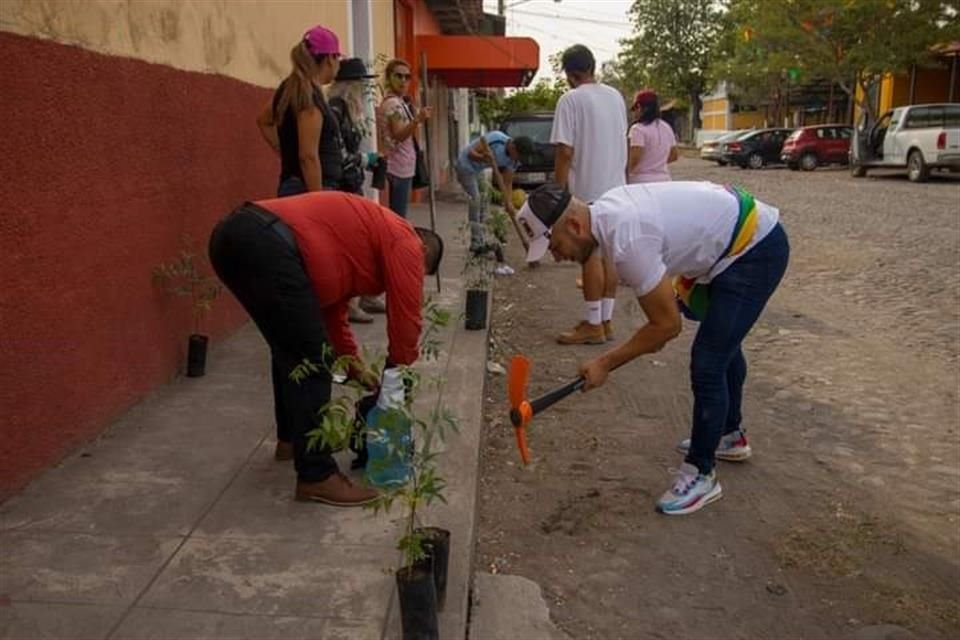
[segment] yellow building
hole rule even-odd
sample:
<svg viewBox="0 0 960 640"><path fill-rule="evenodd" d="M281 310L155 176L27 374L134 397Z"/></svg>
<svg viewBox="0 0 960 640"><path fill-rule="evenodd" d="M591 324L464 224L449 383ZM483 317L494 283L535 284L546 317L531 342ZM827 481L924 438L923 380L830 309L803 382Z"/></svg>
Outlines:
<svg viewBox="0 0 960 640"><path fill-rule="evenodd" d="M900 74L885 73L871 91L871 97L878 116L896 107L914 104L952 102L960 102L960 41L935 47L936 55L935 59L930 65L920 66L914 65L909 72ZM857 87L857 106L863 102L863 91ZM856 107L856 119L859 120L860 107Z"/></svg>

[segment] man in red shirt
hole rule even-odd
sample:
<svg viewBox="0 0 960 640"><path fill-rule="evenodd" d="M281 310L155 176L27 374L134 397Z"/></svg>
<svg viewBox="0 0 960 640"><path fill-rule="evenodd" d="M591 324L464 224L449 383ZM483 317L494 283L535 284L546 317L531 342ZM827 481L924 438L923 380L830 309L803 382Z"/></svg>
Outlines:
<svg viewBox="0 0 960 640"><path fill-rule="evenodd" d="M326 191L244 204L227 216L214 228L209 245L210 260L218 275L249 313L271 348L279 455L283 443L292 443L297 475L296 499L350 507L368 503L378 495L374 489L353 484L338 468L328 449L307 450L307 433L317 426L317 413L331 398L331 375L324 370L296 383L288 375L304 358L319 364L329 343L337 356L358 356L352 375L369 388L377 387L377 380L360 363L357 345L348 323L348 303L354 296L386 294L388 347L387 367L412 364L418 358L421 323L422 283L425 274L435 274L444 250L441 238L430 230L414 227L388 209L354 194Z"/></svg>

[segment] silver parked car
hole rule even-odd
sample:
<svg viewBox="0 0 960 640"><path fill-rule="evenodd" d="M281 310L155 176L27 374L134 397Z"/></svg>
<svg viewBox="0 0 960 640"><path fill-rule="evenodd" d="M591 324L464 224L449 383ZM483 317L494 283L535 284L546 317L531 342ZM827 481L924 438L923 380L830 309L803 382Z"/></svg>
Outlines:
<svg viewBox="0 0 960 640"><path fill-rule="evenodd" d="M717 162L720 166L724 166L728 163L721 155L721 148L724 143L734 140L741 135L750 130L742 129L728 132L712 140L703 143L700 150L700 155L701 159L713 161Z"/></svg>

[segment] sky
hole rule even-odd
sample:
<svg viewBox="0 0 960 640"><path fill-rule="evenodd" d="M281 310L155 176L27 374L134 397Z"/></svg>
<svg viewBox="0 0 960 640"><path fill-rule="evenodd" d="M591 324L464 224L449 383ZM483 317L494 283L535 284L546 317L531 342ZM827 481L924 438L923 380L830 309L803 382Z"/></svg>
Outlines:
<svg viewBox="0 0 960 640"><path fill-rule="evenodd" d="M506 0L506 35L531 37L537 41L540 47L540 67L533 81L553 77L547 57L561 51L570 45L580 43L585 45L593 51L599 65L614 58L619 48L618 39L630 36L631 28L627 12L633 0L519 0ZM497 13L497 0L483 0L484 12Z"/></svg>

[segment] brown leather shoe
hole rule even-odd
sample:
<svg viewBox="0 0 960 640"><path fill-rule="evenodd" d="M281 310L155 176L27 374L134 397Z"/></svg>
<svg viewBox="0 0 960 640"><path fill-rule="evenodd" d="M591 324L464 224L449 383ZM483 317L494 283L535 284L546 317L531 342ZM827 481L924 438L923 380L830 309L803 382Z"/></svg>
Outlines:
<svg viewBox="0 0 960 640"><path fill-rule="evenodd" d="M295 499L299 501L316 502L334 506L345 507L362 506L375 500L379 495L378 491L369 487L354 484L347 476L340 472L336 472L326 479L318 482L310 482L298 481L296 486Z"/></svg>
<svg viewBox="0 0 960 640"><path fill-rule="evenodd" d="M361 296L359 304L360 309L367 313L374 314L381 314L386 313L386 309L385 304L379 296Z"/></svg>
<svg viewBox="0 0 960 640"><path fill-rule="evenodd" d="M614 341L614 334L612 321L608 321L610 320L602 322L605 339L607 341Z"/></svg>
<svg viewBox="0 0 960 640"><path fill-rule="evenodd" d="M288 461L294 459L294 448L292 442L277 441L274 454L275 461Z"/></svg>
<svg viewBox="0 0 960 640"><path fill-rule="evenodd" d="M557 336L557 342L564 345L585 344L602 344L606 342L604 330L602 325L595 325L591 324L586 321L582 321L571 331L562 333Z"/></svg>

